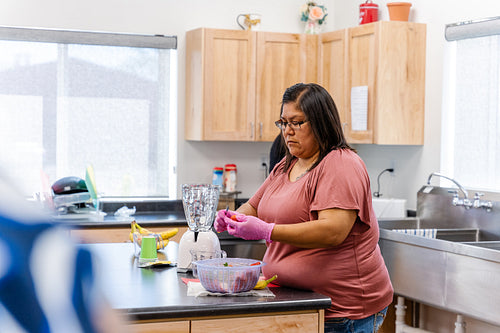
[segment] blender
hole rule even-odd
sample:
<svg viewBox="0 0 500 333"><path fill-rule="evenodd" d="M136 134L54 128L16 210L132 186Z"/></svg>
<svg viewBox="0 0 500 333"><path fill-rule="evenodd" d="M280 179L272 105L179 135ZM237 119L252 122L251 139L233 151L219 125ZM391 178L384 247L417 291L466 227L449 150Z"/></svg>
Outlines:
<svg viewBox="0 0 500 333"><path fill-rule="evenodd" d="M189 228L183 235L179 243L177 271L183 273L191 270L192 255L192 251L211 251L213 252L221 250L219 240L216 234L211 229L217 210L219 198L220 186L208 184L182 184L182 196L184 211Z"/></svg>

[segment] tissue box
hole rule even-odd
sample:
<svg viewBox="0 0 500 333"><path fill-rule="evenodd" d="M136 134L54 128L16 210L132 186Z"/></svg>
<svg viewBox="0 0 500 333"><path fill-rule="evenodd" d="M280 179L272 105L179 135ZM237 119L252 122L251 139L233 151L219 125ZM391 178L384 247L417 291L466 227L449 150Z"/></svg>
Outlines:
<svg viewBox="0 0 500 333"><path fill-rule="evenodd" d="M375 213L378 219L383 218L405 218L407 214L406 211L406 199L384 198L372 198L372 202Z"/></svg>

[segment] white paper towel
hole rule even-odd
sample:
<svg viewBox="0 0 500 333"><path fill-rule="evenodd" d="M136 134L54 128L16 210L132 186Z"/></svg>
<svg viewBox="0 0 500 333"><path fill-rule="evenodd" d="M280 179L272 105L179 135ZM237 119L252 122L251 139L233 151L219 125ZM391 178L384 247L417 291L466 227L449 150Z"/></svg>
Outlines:
<svg viewBox="0 0 500 333"><path fill-rule="evenodd" d="M406 199L384 198L372 198L372 203L377 219L384 218L405 218L407 214L406 209Z"/></svg>

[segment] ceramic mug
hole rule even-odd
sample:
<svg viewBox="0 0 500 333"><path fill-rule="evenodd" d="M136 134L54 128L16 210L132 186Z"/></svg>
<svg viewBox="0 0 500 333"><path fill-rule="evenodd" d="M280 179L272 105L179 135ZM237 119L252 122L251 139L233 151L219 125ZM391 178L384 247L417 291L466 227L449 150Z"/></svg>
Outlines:
<svg viewBox="0 0 500 333"><path fill-rule="evenodd" d="M236 20L239 26L244 30L259 30L261 21L261 15L259 14L241 14L239 15L238 15Z"/></svg>

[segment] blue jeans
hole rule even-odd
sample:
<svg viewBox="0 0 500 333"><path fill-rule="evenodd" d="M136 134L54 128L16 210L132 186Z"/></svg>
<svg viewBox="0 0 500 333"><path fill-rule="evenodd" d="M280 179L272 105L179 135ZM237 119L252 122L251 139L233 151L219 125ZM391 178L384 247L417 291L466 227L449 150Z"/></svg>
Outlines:
<svg viewBox="0 0 500 333"><path fill-rule="evenodd" d="M382 324L385 318L388 307L379 312L366 318L362 319L354 320L346 318L335 318L325 321L324 333L376 333Z"/></svg>

